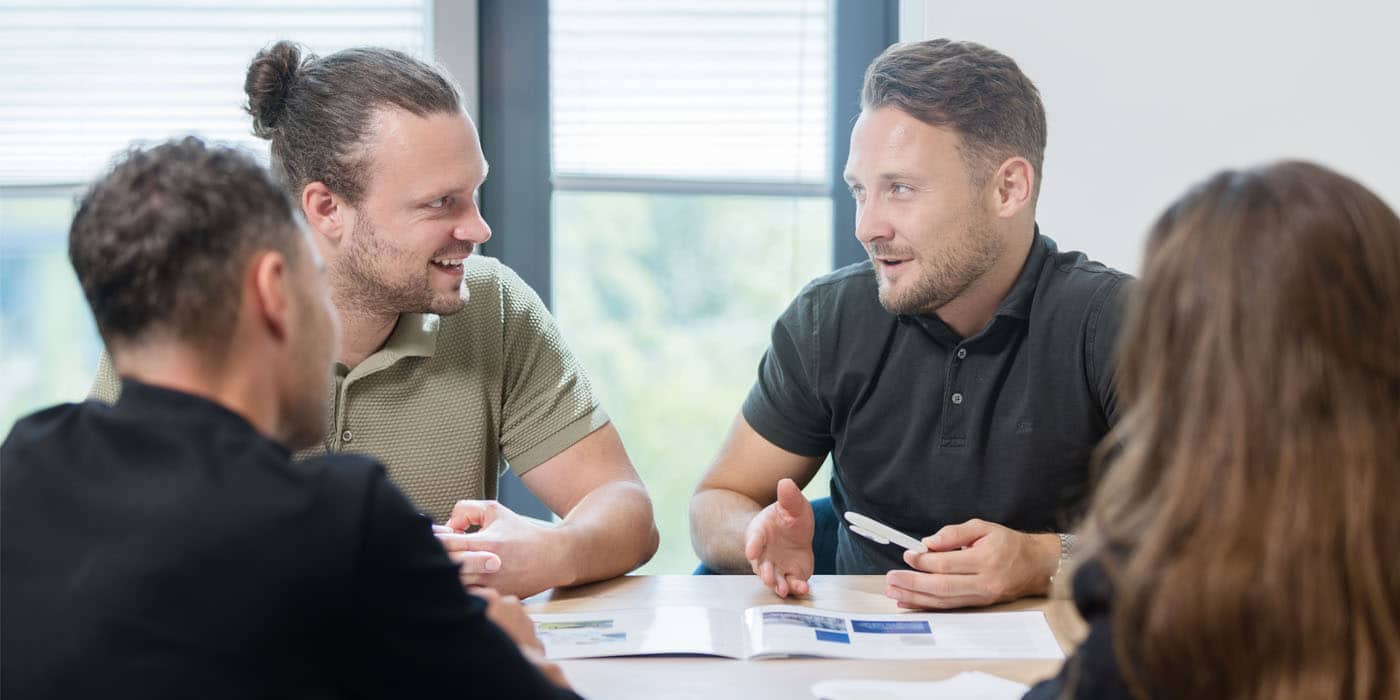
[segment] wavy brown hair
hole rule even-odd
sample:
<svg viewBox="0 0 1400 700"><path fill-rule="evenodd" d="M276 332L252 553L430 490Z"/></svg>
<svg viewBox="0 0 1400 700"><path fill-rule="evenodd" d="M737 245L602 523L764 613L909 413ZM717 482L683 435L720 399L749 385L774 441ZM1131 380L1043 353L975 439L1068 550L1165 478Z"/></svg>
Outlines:
<svg viewBox="0 0 1400 700"><path fill-rule="evenodd" d="M1097 553L1114 585L1114 652L1130 688L1139 697L1324 698L1400 698L1400 328L1400 220L1377 196L1347 177L1310 163L1284 162L1251 170L1223 172L1198 185L1165 212L1153 228L1121 344L1119 384L1125 415L1102 449L1107 470L1087 522L1089 557Z"/></svg>

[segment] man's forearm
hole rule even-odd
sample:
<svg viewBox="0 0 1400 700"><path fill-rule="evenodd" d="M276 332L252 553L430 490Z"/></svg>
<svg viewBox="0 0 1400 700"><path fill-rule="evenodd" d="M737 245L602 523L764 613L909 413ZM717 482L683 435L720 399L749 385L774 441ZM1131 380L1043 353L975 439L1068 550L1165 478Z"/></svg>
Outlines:
<svg viewBox="0 0 1400 700"><path fill-rule="evenodd" d="M601 580L624 574L645 563L655 554L659 541L651 502L643 485L632 481L615 481L600 486L587 495L559 524L558 531L564 543L560 553L567 564L559 585L573 585Z"/></svg>
<svg viewBox="0 0 1400 700"><path fill-rule="evenodd" d="M693 548L704 564L721 573L751 573L751 568L744 555L746 529L751 520L762 510L762 506L750 498L739 493L725 489L709 489L698 492L692 499L690 509L691 535Z"/></svg>

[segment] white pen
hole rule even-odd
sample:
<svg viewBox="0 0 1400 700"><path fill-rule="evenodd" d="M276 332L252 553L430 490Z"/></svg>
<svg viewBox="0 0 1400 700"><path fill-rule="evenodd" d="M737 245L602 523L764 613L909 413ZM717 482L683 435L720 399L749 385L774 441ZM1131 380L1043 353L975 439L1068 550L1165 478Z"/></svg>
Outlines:
<svg viewBox="0 0 1400 700"><path fill-rule="evenodd" d="M921 541L913 537L873 519L855 512L848 511L843 515L849 523L848 527L854 533L881 544L895 544L907 550L922 554L928 551Z"/></svg>

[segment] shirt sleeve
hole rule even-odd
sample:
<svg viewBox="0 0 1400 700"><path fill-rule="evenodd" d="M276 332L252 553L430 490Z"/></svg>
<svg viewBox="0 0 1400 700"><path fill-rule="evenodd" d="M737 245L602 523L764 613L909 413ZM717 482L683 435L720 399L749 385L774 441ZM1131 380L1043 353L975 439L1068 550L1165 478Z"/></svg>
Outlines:
<svg viewBox="0 0 1400 700"><path fill-rule="evenodd" d="M501 266L501 298L503 312L504 402L501 430L502 454L514 472L523 474L565 450L609 421L594 393L582 366L565 344L556 322L536 293L509 268Z"/></svg>
<svg viewBox="0 0 1400 700"><path fill-rule="evenodd" d="M760 362L757 379L744 402L742 410L745 419L754 430L771 443L787 451L804 456L825 456L833 446L830 409L821 399L818 387L819 351L819 303L814 288L803 291L774 324L770 345Z"/></svg>
<svg viewBox="0 0 1400 700"><path fill-rule="evenodd" d="M477 697L576 698L574 694L550 683L518 650L513 641L485 616L485 602L464 592L455 568L431 533L430 524L385 477L382 468L376 468L369 491L366 528L356 577L346 584L355 586L354 608L363 626L361 669L371 697L451 697L467 695Z"/></svg>
<svg viewBox="0 0 1400 700"><path fill-rule="evenodd" d="M1091 308L1085 348L1086 356L1086 365L1091 375L1089 379L1108 426L1116 425L1118 417L1118 405L1116 393L1116 360L1118 340L1122 330L1132 279L1124 275L1116 275L1113 281L1104 285L1096 295Z"/></svg>
<svg viewBox="0 0 1400 700"><path fill-rule="evenodd" d="M97 370L87 398L114 405L120 396L121 386L120 379L116 373L109 354L104 349L100 355Z"/></svg>

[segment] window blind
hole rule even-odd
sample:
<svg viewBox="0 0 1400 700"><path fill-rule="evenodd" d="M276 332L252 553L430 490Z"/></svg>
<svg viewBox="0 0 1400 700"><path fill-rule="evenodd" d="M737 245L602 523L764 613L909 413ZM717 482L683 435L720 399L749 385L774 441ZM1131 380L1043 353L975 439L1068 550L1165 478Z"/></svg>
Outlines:
<svg viewBox="0 0 1400 700"><path fill-rule="evenodd" d="M242 111L245 70L256 51L280 39L295 40L321 55L351 46L369 44L398 49L419 56L429 55L431 0L247 0L240 2L193 2L174 0L115 2L63 0L0 0L0 185L63 185L85 182L102 170L114 154L135 140L159 140L186 133L243 145L266 159L267 143L251 136L251 119Z"/></svg>
<svg viewBox="0 0 1400 700"><path fill-rule="evenodd" d="M827 181L830 13L828 0L552 0L550 22L550 51L553 172L557 178L650 178L680 180L799 183L821 184Z"/></svg>

